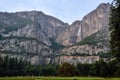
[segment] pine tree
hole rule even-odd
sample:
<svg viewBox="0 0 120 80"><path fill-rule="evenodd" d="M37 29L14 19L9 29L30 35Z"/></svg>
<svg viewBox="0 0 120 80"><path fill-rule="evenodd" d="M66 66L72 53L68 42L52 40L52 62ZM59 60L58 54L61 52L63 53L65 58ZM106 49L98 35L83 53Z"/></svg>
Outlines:
<svg viewBox="0 0 120 80"><path fill-rule="evenodd" d="M110 49L111 47L110 52L117 61L120 62L120 0L114 0L111 6L110 20L109 25L110 23L110 33L111 31L110 36Z"/></svg>
<svg viewBox="0 0 120 80"><path fill-rule="evenodd" d="M100 73L100 76L103 77L107 77L108 75L108 71L109 73L107 63L106 64L102 58L99 60L100 71L99 69Z"/></svg>
<svg viewBox="0 0 120 80"><path fill-rule="evenodd" d="M58 75L60 76L71 77L76 75L75 72L75 67L69 63L66 62L61 65L60 66L58 70Z"/></svg>

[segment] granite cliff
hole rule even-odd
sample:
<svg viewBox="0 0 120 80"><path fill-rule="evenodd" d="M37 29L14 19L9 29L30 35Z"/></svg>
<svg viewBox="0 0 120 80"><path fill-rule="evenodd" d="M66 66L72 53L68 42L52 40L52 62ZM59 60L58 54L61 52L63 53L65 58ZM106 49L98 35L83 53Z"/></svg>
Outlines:
<svg viewBox="0 0 120 80"><path fill-rule="evenodd" d="M50 63L46 61L53 53L53 49L49 48L52 46L53 46L50 40L55 40L58 35L59 34L66 28L68 24L65 23L53 17L47 15L41 12L35 11L31 11L29 12L25 12L9 13L5 13L1 12L0 15L0 49L1 55L8 55L12 57L15 56L21 57L34 64L46 63ZM50 61L49 59L48 61ZM52 41L53 42L55 41Z"/></svg>
<svg viewBox="0 0 120 80"><path fill-rule="evenodd" d="M65 23L58 19L51 16L47 15L42 12L38 11L28 11L12 13L0 12L0 55L3 57L7 55L10 57L14 57L21 58L25 60L29 61L33 64L38 65L38 64L57 63L67 62L76 63L80 62L83 63L91 63L96 61L99 60L100 55L106 54L109 50L109 34L108 25L109 13L110 5L108 4L102 3L93 11L88 14L80 21L78 20L74 22L70 25L66 23Z"/></svg>
<svg viewBox="0 0 120 80"><path fill-rule="evenodd" d="M73 22L73 24L65 30L59 35L57 39L59 43L60 42L62 44L67 46L72 45L91 35L92 34L93 34L101 30L102 28L107 27L108 27L108 23L109 19L108 21L109 17L110 6L109 2L108 4L102 3L104 4L101 4L94 10L88 14L84 17L83 18L81 21L77 21Z"/></svg>

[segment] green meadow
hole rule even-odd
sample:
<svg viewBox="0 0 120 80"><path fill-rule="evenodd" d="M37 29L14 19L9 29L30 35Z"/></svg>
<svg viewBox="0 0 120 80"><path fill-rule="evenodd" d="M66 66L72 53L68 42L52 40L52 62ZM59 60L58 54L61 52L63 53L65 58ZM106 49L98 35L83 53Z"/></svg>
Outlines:
<svg viewBox="0 0 120 80"><path fill-rule="evenodd" d="M120 80L120 78L107 78L93 77L0 77L0 80Z"/></svg>

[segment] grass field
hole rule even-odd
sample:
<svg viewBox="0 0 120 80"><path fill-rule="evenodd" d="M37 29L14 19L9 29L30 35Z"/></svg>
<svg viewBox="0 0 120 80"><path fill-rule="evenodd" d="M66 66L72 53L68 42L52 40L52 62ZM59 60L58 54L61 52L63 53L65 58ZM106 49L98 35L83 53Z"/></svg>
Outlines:
<svg viewBox="0 0 120 80"><path fill-rule="evenodd" d="M120 78L105 78L91 77L0 77L0 80L120 80Z"/></svg>

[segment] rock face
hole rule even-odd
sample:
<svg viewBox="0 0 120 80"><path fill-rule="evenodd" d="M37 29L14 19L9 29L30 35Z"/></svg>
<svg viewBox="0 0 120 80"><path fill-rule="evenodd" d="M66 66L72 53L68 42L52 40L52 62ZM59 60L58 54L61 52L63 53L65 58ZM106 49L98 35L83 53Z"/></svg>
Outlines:
<svg viewBox="0 0 120 80"><path fill-rule="evenodd" d="M100 56L97 55L100 53L107 53L109 50L109 42L108 44L109 38L108 21L110 5L104 3L99 5L96 9L84 17L83 20L79 21L75 21L72 25L70 25L61 21L60 20L53 17L45 14L39 11L28 11L12 13L8 13L0 12L0 55L3 57L7 55L10 57L14 57L21 58L25 60L29 61L33 64L37 65L41 64L56 63L68 62L73 63L75 64L79 62L84 63L90 63L94 62L98 60ZM66 46L65 48L61 47L62 45Z"/></svg>
<svg viewBox="0 0 120 80"><path fill-rule="evenodd" d="M76 21L66 29L57 37L57 41L62 44L66 46L72 45L76 43L77 41L78 43L78 39L80 41L82 37L80 33L81 33L81 29L80 24L81 26L81 21ZM78 36L79 36L79 37L78 38Z"/></svg>
<svg viewBox="0 0 120 80"><path fill-rule="evenodd" d="M0 13L0 47L0 51L3 55L3 53L7 55L12 55L10 54L21 56L21 54L24 58L25 59L32 62L34 65L34 63L36 64L47 63L47 61L46 61L53 53L51 48L49 47L53 45L52 44L50 40L50 38L55 39L61 32L62 31L66 28L68 24L66 24L63 22L55 18L44 14L44 13L36 11L29 11L31 12L26 12L8 13Z"/></svg>
<svg viewBox="0 0 120 80"><path fill-rule="evenodd" d="M100 4L96 9L87 15L83 18L83 23L81 24L82 28L82 37L84 38L91 35L92 34L100 30L105 27L107 27L108 23L109 19L108 21L109 16L110 6L109 4Z"/></svg>
<svg viewBox="0 0 120 80"><path fill-rule="evenodd" d="M108 21L110 8L110 4L108 4L102 3L104 4L100 4L96 9L85 16L82 20L83 21L76 21L60 34L57 39L58 41L59 42L64 45L69 46L67 45L72 45L80 41L86 37L91 35L92 34L97 32L103 28L106 27L108 27Z"/></svg>
<svg viewBox="0 0 120 80"><path fill-rule="evenodd" d="M99 56L60 56L60 64L64 62L69 62L75 65L79 62L83 64L88 63L89 64L99 60Z"/></svg>
<svg viewBox="0 0 120 80"><path fill-rule="evenodd" d="M66 22L66 24L58 19L55 18L51 16L47 15L43 14L45 13L34 11L30 11L32 12L19 12L15 14L18 16L24 18L30 18L32 21L34 23L38 25L39 25L39 26L41 30L45 35L47 37L51 38L55 38L59 35L58 34L62 33L60 32L62 31L66 28L68 24Z"/></svg>
<svg viewBox="0 0 120 80"><path fill-rule="evenodd" d="M59 61L64 62L69 62L75 64L77 63L75 62L87 63L91 63L96 61L99 60L100 57L105 58L106 58L110 55L106 54L109 50L109 28L108 24L109 18L110 5L108 4L103 4L105 3L101 4L93 11L84 17L82 21L76 21L69 27L59 35L57 40L62 44L70 47L65 48L60 51L61 56L62 55L60 58L61 60ZM73 46L70 46L71 45ZM105 56L106 55L108 56Z"/></svg>

